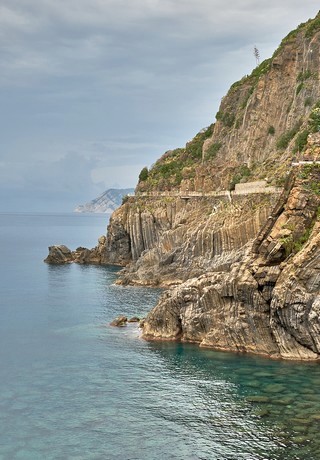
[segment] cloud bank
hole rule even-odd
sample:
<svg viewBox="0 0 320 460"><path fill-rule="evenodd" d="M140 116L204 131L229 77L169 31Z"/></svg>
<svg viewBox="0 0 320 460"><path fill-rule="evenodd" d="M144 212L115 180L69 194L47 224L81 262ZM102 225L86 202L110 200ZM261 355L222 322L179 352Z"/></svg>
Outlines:
<svg viewBox="0 0 320 460"><path fill-rule="evenodd" d="M263 59L270 56L283 37L292 29L317 13L317 5L312 0L299 1L295 0L275 1L232 0L227 4L221 0L99 0L11 0L0 4L0 81L2 141L0 149L0 190L21 198L21 193L40 210L49 208L53 203L62 210L70 210L83 199L87 201L116 183L123 187L134 186L139 170L145 165L150 165L166 150L182 145L200 129L213 121L221 98L232 83L251 71L255 64L252 47L257 46Z"/></svg>

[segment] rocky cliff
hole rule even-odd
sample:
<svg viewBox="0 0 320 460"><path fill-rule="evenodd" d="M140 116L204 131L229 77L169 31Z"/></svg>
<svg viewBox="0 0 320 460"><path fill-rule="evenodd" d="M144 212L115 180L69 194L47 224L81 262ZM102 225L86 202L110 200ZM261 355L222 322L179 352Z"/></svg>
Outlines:
<svg viewBox="0 0 320 460"><path fill-rule="evenodd" d="M67 262L117 264L126 267L120 272L119 283L172 286L146 318L143 335L147 339L186 340L223 350L248 351L275 357L314 359L319 357L320 257L319 239L320 177L320 134L320 15L288 34L272 57L232 86L222 101L214 123L196 135L185 147L166 152L150 170L144 168L141 172L135 195L112 214L106 237L101 238L97 247L90 251L80 248L75 251L53 247L46 261L50 263Z"/></svg>
<svg viewBox="0 0 320 460"><path fill-rule="evenodd" d="M287 182L287 186L267 222L263 225L259 235L243 252L239 262L232 264L229 270L207 273L195 279L190 280L163 295L158 304L147 316L142 334L147 339L165 339L190 341L223 350L254 352L272 357L282 357L294 359L317 359L320 352L320 241L319 237L320 223L319 217L320 203L320 164L298 166Z"/></svg>

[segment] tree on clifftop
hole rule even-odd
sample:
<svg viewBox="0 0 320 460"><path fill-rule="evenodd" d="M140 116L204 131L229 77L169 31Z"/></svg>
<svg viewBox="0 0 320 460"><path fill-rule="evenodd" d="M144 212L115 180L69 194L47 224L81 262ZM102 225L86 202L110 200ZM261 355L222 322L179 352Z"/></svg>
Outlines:
<svg viewBox="0 0 320 460"><path fill-rule="evenodd" d="M139 182L142 182L147 180L149 172L147 167L144 167L141 171L139 175Z"/></svg>
<svg viewBox="0 0 320 460"><path fill-rule="evenodd" d="M254 53L253 53L256 60L256 65L258 66L260 63L260 53L257 47L255 45L254 47Z"/></svg>

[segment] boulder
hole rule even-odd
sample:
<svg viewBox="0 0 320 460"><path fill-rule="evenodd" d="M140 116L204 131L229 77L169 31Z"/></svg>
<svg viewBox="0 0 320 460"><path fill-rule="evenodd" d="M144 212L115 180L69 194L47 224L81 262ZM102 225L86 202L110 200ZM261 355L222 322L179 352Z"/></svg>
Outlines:
<svg viewBox="0 0 320 460"><path fill-rule="evenodd" d="M56 246L51 246L47 249L49 249L49 253L47 257L44 261L45 262L49 264L64 264L73 262L74 257L72 252L69 248L64 245L54 245Z"/></svg>
<svg viewBox="0 0 320 460"><path fill-rule="evenodd" d="M113 320L110 324L110 326L117 327L122 327L127 325L128 320L126 316L119 316Z"/></svg>
<svg viewBox="0 0 320 460"><path fill-rule="evenodd" d="M140 322L140 318L135 316L129 319L128 320L129 323L133 323Z"/></svg>

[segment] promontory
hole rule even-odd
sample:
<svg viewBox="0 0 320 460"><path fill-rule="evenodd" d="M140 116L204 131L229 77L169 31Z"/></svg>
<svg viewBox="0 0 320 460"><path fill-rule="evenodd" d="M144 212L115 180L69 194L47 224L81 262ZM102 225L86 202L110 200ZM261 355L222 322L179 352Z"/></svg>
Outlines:
<svg viewBox="0 0 320 460"><path fill-rule="evenodd" d="M320 19L320 14L301 25L287 35L271 58L264 61L249 74L233 84L223 99L213 124L204 129L183 147L166 152L150 169L144 168L141 172L134 196L127 197L124 203L112 214L106 236L100 237L98 246L92 250L81 248L71 252L66 246L52 247L46 261L50 263L68 263L74 261L81 263L113 264L123 266L118 282L125 284L160 286L167 288L144 322L143 337L149 340L182 340L221 350L251 352L275 358L318 360L320 355Z"/></svg>

